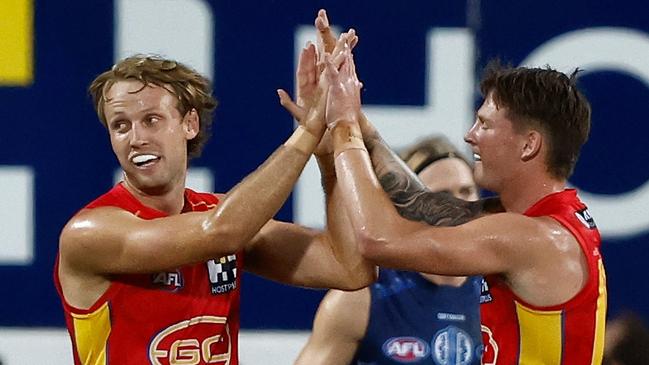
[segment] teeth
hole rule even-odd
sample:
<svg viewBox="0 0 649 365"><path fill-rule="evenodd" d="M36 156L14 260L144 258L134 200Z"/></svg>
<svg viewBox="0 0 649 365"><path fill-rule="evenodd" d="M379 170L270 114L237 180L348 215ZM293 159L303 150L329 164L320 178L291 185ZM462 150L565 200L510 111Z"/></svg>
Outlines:
<svg viewBox="0 0 649 365"><path fill-rule="evenodd" d="M481 161L481 156L479 154L475 153L473 155L474 160L477 161Z"/></svg>
<svg viewBox="0 0 649 365"><path fill-rule="evenodd" d="M143 154L145 155L139 155L132 158L132 161L136 164L143 164L149 162L158 158L157 156L148 154Z"/></svg>

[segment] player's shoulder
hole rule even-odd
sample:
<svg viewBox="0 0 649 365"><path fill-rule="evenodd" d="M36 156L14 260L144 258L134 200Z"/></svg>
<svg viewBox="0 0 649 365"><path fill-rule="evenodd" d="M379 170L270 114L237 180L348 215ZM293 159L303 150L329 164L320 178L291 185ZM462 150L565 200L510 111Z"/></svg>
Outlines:
<svg viewBox="0 0 649 365"><path fill-rule="evenodd" d="M140 219L129 212L114 206L105 206L91 209L82 209L69 220L62 230L59 239L58 253L61 267L66 268L74 267L79 268L87 266L89 261L94 261L100 257L104 257L107 247L112 246L112 242L119 242L119 232L128 232L130 228L120 229L116 227L129 227L134 219Z"/></svg>
<svg viewBox="0 0 649 365"><path fill-rule="evenodd" d="M85 208L76 213L66 224L62 230L60 237L61 243L76 239L89 238L116 224L120 224L128 219L138 219L133 214L117 206L101 206L94 208Z"/></svg>
<svg viewBox="0 0 649 365"><path fill-rule="evenodd" d="M356 340L360 340L365 334L369 318L371 297L369 287L354 291L330 290L321 302L317 312L316 320L322 330L323 325L324 326L341 338Z"/></svg>
<svg viewBox="0 0 649 365"><path fill-rule="evenodd" d="M357 313L359 311L368 310L371 298L369 286L355 291L347 291L332 289L326 294L321 303L319 310L335 315L341 312L350 313L348 312Z"/></svg>
<svg viewBox="0 0 649 365"><path fill-rule="evenodd" d="M473 230L484 237L490 237L499 242L512 247L520 247L521 244L541 249L551 246L556 246L557 242L568 242L572 236L569 230L563 226L551 217L547 216L530 217L523 214L508 212L489 215L482 217L474 221L465 224L469 230Z"/></svg>
<svg viewBox="0 0 649 365"><path fill-rule="evenodd" d="M483 216L475 220L476 224L494 227L513 228L518 228L532 230L539 230L546 229L548 225L547 217L543 216L539 217L531 217L523 214L510 212L501 212Z"/></svg>

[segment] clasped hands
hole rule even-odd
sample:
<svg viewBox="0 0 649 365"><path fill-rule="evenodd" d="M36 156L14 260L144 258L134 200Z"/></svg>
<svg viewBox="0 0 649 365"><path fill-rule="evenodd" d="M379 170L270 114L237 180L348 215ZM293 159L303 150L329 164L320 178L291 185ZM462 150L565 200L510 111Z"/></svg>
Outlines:
<svg viewBox="0 0 649 365"><path fill-rule="evenodd" d="M362 85L356 74L352 51L358 41L355 30L351 29L336 39L331 30L325 10L320 10L315 21L315 26L318 32L318 47L309 42L301 51L296 74L296 102L292 100L286 91L281 89L277 90L281 104L298 122L306 130L321 141L314 152L316 156L330 155L333 151L333 147L331 142L330 131L339 125L357 125L366 119L362 116L361 107L360 92Z"/></svg>

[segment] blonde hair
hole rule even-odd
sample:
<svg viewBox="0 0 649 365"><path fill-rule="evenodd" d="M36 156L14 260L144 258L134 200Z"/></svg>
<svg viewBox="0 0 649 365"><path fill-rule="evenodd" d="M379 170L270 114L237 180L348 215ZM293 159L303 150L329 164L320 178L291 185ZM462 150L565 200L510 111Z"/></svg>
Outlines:
<svg viewBox="0 0 649 365"><path fill-rule="evenodd" d="M150 84L162 87L178 98L177 108L181 115L185 114L195 108L200 118L200 129L198 135L187 143L188 157L196 157L200 155L205 144L209 138L213 118L212 113L217 105L217 101L212 95L212 89L210 81L205 77L191 68L181 63L153 55L134 55L120 61L109 70L102 73L88 86L98 116L103 125L107 128L107 123L104 112L104 105L106 101L105 93L118 81L135 80L139 81L143 84L142 88L132 93L137 93Z"/></svg>
<svg viewBox="0 0 649 365"><path fill-rule="evenodd" d="M410 169L417 174L436 161L446 158L456 157L464 161L467 165L471 166L467 158L463 156L455 146L446 138L442 136L432 136L416 143L402 152L400 156Z"/></svg>

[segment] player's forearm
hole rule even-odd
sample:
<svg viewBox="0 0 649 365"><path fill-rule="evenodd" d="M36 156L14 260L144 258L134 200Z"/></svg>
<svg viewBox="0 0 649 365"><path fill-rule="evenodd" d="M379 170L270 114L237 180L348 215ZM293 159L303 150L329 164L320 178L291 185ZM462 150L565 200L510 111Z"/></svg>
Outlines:
<svg viewBox="0 0 649 365"><path fill-rule="evenodd" d="M403 161L388 145L382 138L378 132L363 114L361 124L360 122L364 142L367 147L372 164L372 166L381 185L398 208L405 203L412 197L426 190L426 188L412 171Z"/></svg>
<svg viewBox="0 0 649 365"><path fill-rule="evenodd" d="M340 190L340 186L336 185L327 198L327 229L331 237L331 242L332 250L337 259L342 265L346 272L345 277L345 285L340 287L341 289L356 290L371 284L376 280L378 273L376 266L361 255L359 238L354 232L354 228L345 208L343 198Z"/></svg>
<svg viewBox="0 0 649 365"><path fill-rule="evenodd" d="M320 156L316 156L316 160L319 168L321 179L321 184L326 197L331 193L336 182L336 177L334 161L332 153Z"/></svg>
<svg viewBox="0 0 649 365"><path fill-rule="evenodd" d="M273 217L285 202L311 154L318 142L317 138L299 127L288 140L281 146L258 168L230 191L205 223L204 228L211 233L216 240L231 246L233 252L244 247L269 219Z"/></svg>
<svg viewBox="0 0 649 365"><path fill-rule="evenodd" d="M458 225L479 217L486 210L495 209L493 200L469 202L458 199L447 193L429 191L412 171L387 144L381 137L376 129L366 119L361 124L363 128L363 137L371 159L373 169L383 189L387 193L400 215L408 220L425 222L431 225L446 226Z"/></svg>
<svg viewBox="0 0 649 365"><path fill-rule="evenodd" d="M340 189L336 182L335 170L333 158L333 153L326 158L318 158L318 162L323 181L323 187L325 191L326 202L327 232L333 253L336 259L342 266L346 273L343 275L345 283L341 283L341 288L350 289L357 289L367 286L376 280L377 274L377 269L375 265L363 258L359 250L359 246L351 223L346 212Z"/></svg>
<svg viewBox="0 0 649 365"><path fill-rule="evenodd" d="M378 238L385 239L393 231L390 226L393 221L391 215L397 214L390 200L381 187L373 171L369 157L356 126L337 125L333 130L336 173L345 209L352 224L357 240L363 245L364 240Z"/></svg>

